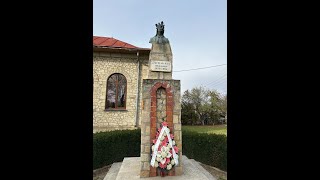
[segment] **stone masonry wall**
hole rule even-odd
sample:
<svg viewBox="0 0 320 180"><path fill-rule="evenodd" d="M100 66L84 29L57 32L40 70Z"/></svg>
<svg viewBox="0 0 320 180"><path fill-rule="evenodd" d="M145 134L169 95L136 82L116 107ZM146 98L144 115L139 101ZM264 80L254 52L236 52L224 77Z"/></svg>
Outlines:
<svg viewBox="0 0 320 180"><path fill-rule="evenodd" d="M105 131L109 130L122 129L134 129L136 124L137 97L138 73L138 65L137 56L135 53L131 54L107 53L105 52L101 52L97 53L93 53L93 76L94 80L93 99L93 128L94 132ZM126 77L127 81L127 91L126 106L126 110L119 110L107 111L105 110L106 92L107 78L114 73L121 73ZM145 62L148 62L148 56L143 56L138 58L143 62L140 64L145 64ZM141 71L141 76L145 76L143 71ZM142 97L140 95L140 100ZM137 111L140 113L142 111Z"/></svg>
<svg viewBox="0 0 320 180"><path fill-rule="evenodd" d="M140 81L140 101L138 109L139 109L139 127L141 127L142 112L143 100L142 96L143 88L143 79L149 79L147 78L148 76L149 66L149 62L148 58L150 57L145 57L147 58L143 58L143 62L142 60L140 65L141 67L140 71L141 69L141 75L142 77Z"/></svg>
<svg viewBox="0 0 320 180"><path fill-rule="evenodd" d="M157 99L156 98L157 106L157 122L156 127L157 129L160 128L160 124L164 121L166 121L166 91L164 88L160 88L156 91Z"/></svg>

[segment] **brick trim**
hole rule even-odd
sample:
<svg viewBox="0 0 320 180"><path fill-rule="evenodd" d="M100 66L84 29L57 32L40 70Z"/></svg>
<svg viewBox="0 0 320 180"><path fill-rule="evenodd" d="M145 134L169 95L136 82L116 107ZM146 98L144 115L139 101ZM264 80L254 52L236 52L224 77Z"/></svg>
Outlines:
<svg viewBox="0 0 320 180"><path fill-rule="evenodd" d="M173 109L174 103L173 98L173 94L172 90L170 86L167 82L157 82L151 89L151 99L150 124L150 148L153 144L152 140L156 137L156 125L157 115L156 111L157 107L156 106L157 102L156 95L157 90L161 87L165 89L166 91L166 112L168 127L172 133L173 131L174 133L173 118ZM153 177L157 176L157 171L155 167L150 166L150 172L149 177ZM168 176L174 176L175 174L175 169L174 168L169 172Z"/></svg>

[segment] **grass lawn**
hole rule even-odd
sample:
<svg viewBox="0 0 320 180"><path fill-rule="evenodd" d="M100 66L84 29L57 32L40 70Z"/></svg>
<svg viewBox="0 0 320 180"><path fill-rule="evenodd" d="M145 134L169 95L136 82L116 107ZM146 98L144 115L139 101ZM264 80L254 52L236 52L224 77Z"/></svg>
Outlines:
<svg viewBox="0 0 320 180"><path fill-rule="evenodd" d="M194 131L200 133L218 134L223 134L227 135L227 126L225 125L213 125L215 126L210 125L200 126L196 126L182 125L182 130L190 131Z"/></svg>

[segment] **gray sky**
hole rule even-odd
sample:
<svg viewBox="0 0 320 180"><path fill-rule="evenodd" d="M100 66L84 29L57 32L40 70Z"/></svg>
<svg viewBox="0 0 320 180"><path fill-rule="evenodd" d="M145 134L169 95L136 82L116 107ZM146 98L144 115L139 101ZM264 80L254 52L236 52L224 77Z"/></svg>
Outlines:
<svg viewBox="0 0 320 180"><path fill-rule="evenodd" d="M113 37L136 46L146 48L151 48L149 41L156 33L156 29L155 24L163 21L165 25L165 31L164 35L169 39L173 54L173 71L177 71L200 68L224 64L227 64L227 0L163 0L159 1L145 0L93 0L93 35L98 36ZM222 93L226 93L227 89L227 65L198 70L178 72L173 72L173 79L181 80L181 93L196 86L204 85L208 88L217 90Z"/></svg>

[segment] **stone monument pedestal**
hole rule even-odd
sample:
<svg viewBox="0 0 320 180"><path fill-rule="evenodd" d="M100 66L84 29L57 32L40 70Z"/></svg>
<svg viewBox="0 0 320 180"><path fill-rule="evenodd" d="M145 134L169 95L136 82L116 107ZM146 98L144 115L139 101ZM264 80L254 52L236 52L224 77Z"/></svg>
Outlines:
<svg viewBox="0 0 320 180"><path fill-rule="evenodd" d="M179 150L178 156L180 157L178 159L181 163L182 153L182 144L181 121L181 115L180 92L180 80L170 80L148 79L144 79L143 82L142 111L141 134L141 177L149 177L158 176L157 169L150 166L152 141L156 136L157 128L159 128L162 121L164 119L167 123L171 133L174 135L174 139ZM174 168L168 172L170 176L177 176L182 174L182 166L183 166L180 162L179 165L174 166ZM161 119L161 117L165 117L166 118Z"/></svg>
<svg viewBox="0 0 320 180"><path fill-rule="evenodd" d="M126 157L128 158L124 158L123 162L120 162L114 163L105 177L104 180L140 180L140 157ZM143 180L158 180L162 179L175 180L217 180L217 178L213 176L206 170L196 161L192 159L188 159L186 156L182 156L182 160L181 162L183 165L184 169L183 173L179 176L173 176L159 177L161 176L143 178Z"/></svg>

